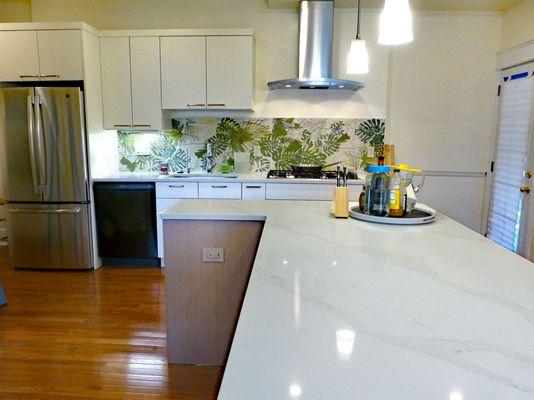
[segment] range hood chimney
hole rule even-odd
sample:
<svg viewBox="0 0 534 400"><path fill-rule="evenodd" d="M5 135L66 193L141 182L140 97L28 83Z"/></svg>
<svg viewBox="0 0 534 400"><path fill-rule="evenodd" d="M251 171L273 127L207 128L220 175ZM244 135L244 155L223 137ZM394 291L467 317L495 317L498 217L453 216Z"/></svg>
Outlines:
<svg viewBox="0 0 534 400"><path fill-rule="evenodd" d="M340 89L357 91L365 86L362 82L332 78L332 55L334 8L334 0L300 0L299 52L299 73L298 78L269 82L268 86L270 90L283 89Z"/></svg>

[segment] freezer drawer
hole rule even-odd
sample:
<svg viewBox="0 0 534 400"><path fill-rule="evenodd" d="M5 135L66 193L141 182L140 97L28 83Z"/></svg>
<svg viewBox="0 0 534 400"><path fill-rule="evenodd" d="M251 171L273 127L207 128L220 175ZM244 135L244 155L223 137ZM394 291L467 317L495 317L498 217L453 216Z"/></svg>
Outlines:
<svg viewBox="0 0 534 400"><path fill-rule="evenodd" d="M29 268L51 268L66 269L89 268L93 267L91 251L91 240L89 220L89 204L53 205L31 204L9 204L8 209L8 219L9 249L11 261L14 267Z"/></svg>

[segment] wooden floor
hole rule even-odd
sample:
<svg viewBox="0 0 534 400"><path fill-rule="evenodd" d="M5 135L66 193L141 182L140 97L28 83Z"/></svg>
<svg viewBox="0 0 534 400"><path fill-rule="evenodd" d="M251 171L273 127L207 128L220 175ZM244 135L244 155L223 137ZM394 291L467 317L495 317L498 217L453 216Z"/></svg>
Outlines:
<svg viewBox="0 0 534 400"><path fill-rule="evenodd" d="M62 400L95 399L214 399L220 382L221 368L168 365L166 359L166 336L164 306L164 278L160 269L101 269L97 271L32 271L14 270L9 266L6 247L0 247L0 279L6 292L9 304L0 308L0 399Z"/></svg>

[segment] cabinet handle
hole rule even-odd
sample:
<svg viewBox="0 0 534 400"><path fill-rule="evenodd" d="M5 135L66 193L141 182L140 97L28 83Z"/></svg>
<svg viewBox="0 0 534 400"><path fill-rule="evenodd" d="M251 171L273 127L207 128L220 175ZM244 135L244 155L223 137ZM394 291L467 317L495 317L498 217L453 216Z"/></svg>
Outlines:
<svg viewBox="0 0 534 400"><path fill-rule="evenodd" d="M126 127L130 128L132 126L129 124L114 124L113 126L117 128L122 128Z"/></svg>
<svg viewBox="0 0 534 400"><path fill-rule="evenodd" d="M262 187L263 186L255 185L247 185L246 188L251 189L261 189Z"/></svg>
<svg viewBox="0 0 534 400"><path fill-rule="evenodd" d="M184 185L168 185L169 188L183 188L186 186Z"/></svg>
<svg viewBox="0 0 534 400"><path fill-rule="evenodd" d="M210 106L217 107L226 107L226 104L222 103L207 103L208 107L212 107Z"/></svg>
<svg viewBox="0 0 534 400"><path fill-rule="evenodd" d="M39 75L19 75L21 79L30 78L39 78Z"/></svg>
<svg viewBox="0 0 534 400"><path fill-rule="evenodd" d="M228 186L226 185L212 185L212 188L218 188L222 189L224 188L228 188Z"/></svg>
<svg viewBox="0 0 534 400"><path fill-rule="evenodd" d="M56 74L41 74L40 77L43 78L60 78L60 75Z"/></svg>
<svg viewBox="0 0 534 400"><path fill-rule="evenodd" d="M149 124L134 124L133 127L144 127L148 128L152 126Z"/></svg>
<svg viewBox="0 0 534 400"><path fill-rule="evenodd" d="M188 103L187 106L190 107L206 107L206 104L202 103Z"/></svg>

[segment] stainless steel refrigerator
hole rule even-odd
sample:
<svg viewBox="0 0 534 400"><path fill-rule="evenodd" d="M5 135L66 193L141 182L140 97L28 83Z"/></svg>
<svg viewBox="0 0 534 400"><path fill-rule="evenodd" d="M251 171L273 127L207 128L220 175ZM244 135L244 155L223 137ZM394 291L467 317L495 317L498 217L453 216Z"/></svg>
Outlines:
<svg viewBox="0 0 534 400"><path fill-rule="evenodd" d="M93 268L92 253L91 219L84 115L83 94L80 87L24 87L3 85L0 89L0 152L4 194L7 204L8 237L10 258L13 265L20 268L57 268L66 269Z"/></svg>

